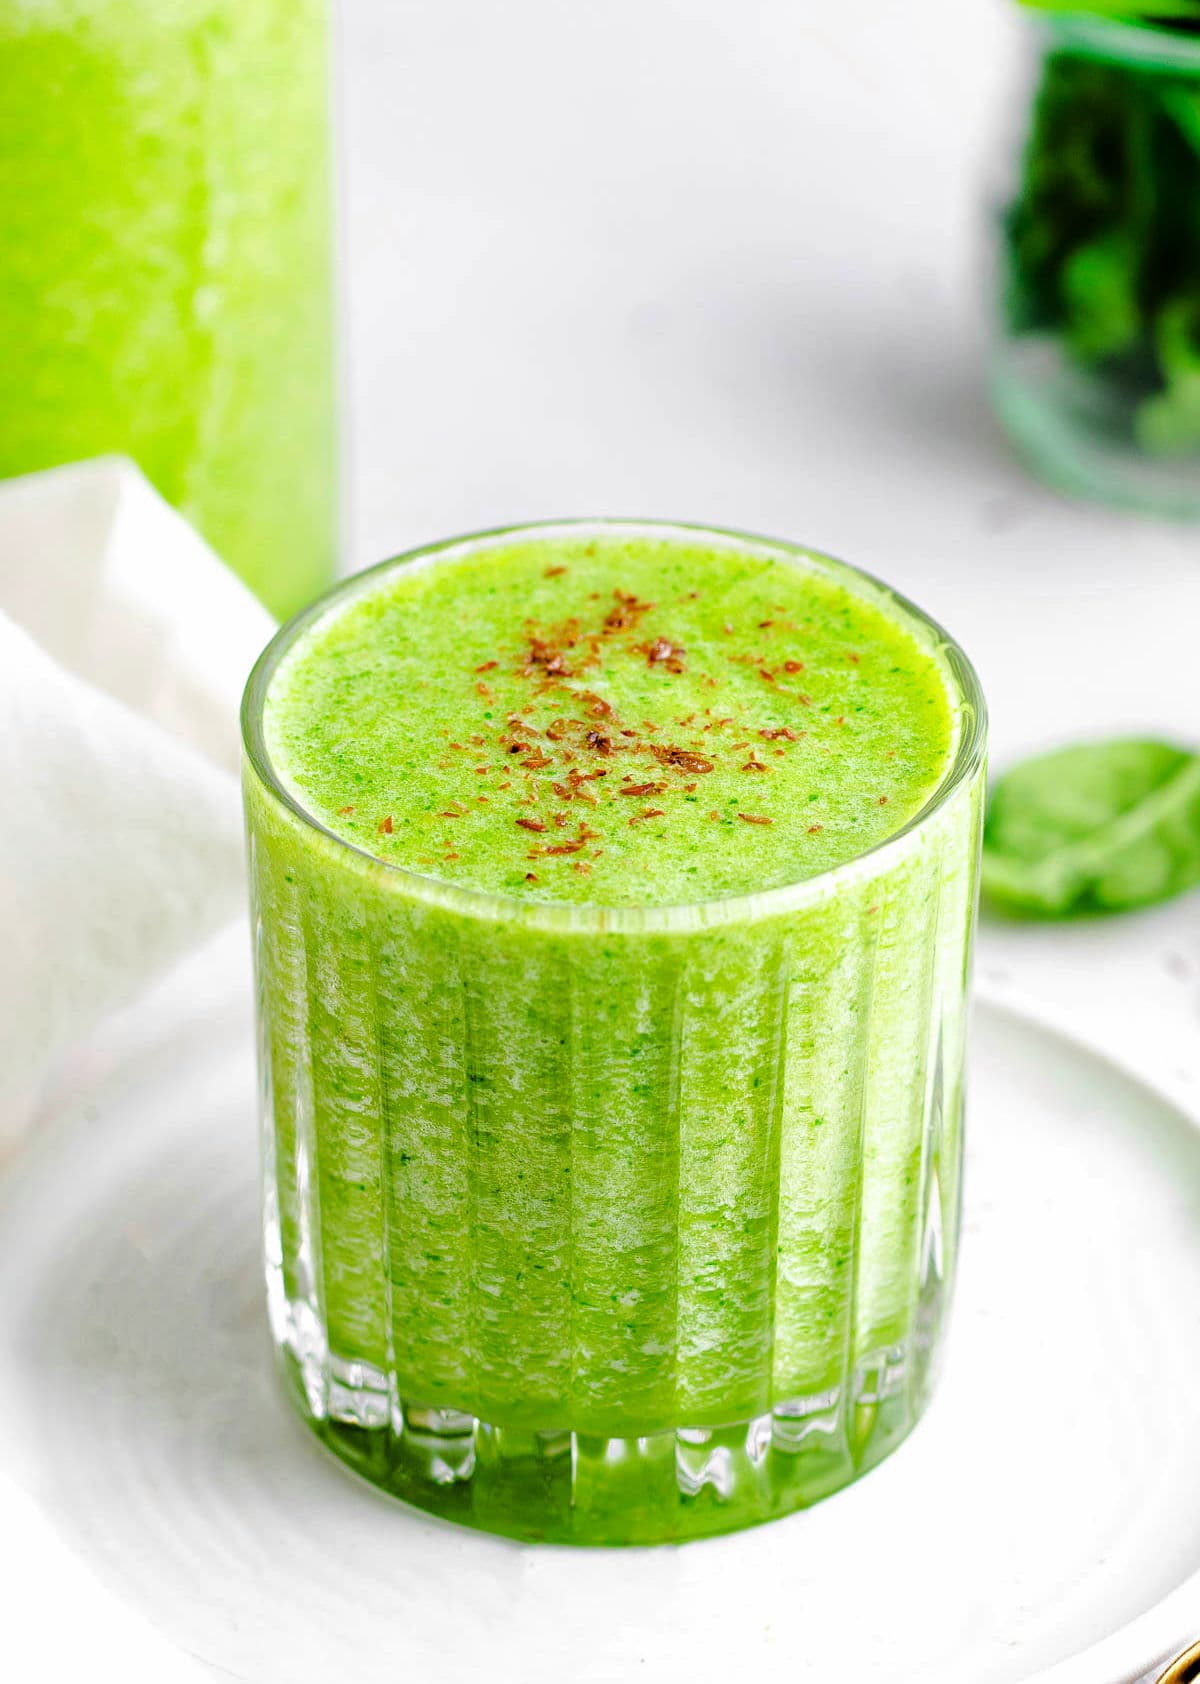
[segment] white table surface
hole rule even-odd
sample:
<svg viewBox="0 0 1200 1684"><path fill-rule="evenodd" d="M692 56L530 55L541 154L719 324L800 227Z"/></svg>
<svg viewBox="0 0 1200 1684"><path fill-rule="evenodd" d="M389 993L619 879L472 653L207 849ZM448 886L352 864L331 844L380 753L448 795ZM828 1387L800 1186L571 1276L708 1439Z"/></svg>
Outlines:
<svg viewBox="0 0 1200 1684"><path fill-rule="evenodd" d="M975 659L991 702L994 764L1069 736L1142 729L1200 736L1200 533L1066 503L1030 481L1006 453L982 398L984 202L1015 45L1013 20L1000 0L837 0L504 0L341 0L350 460L349 560L358 566L431 537L542 516L616 512L718 522L814 543L885 576L944 621ZM1194 1110L1199 1090L1200 898L1147 914L1062 931L987 926L979 966L993 991L1036 998L1054 1020L1120 1056ZM42 1676L64 1677L70 1634L56 1609L92 1607L85 1572L65 1556L58 1584L30 1583L19 1559L0 1559L8 1653L50 1656ZM95 1592L93 1611L111 1637L91 1644L91 1677L152 1678L158 1639Z"/></svg>

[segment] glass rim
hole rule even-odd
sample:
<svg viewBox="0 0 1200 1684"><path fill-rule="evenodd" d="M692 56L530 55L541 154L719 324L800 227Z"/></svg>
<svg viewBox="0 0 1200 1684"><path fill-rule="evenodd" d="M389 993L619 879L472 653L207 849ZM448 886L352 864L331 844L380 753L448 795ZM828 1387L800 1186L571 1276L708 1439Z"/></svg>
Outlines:
<svg viewBox="0 0 1200 1684"><path fill-rule="evenodd" d="M264 791L316 838L357 869L399 884L414 901L475 917L512 919L546 929L649 933L718 923L754 921L818 901L890 850L898 852L913 833L925 827L983 766L987 733L987 708L975 668L957 643L937 621L876 576L807 546L729 528L661 519L580 517L543 520L491 528L409 549L344 578L280 626L254 663L243 692L240 714L244 758ZM903 826L867 848L818 872L754 891L654 904L528 900L508 892L460 884L384 859L331 830L290 790L273 764L264 737L265 706L277 668L296 643L318 623L343 611L358 598L370 594L385 575L448 561L526 537L615 532L658 537L703 538L715 544L812 567L909 622L940 667L956 717L957 735L946 771L922 805Z"/></svg>
<svg viewBox="0 0 1200 1684"><path fill-rule="evenodd" d="M1084 0L1074 8L1062 11L1034 3L1028 8L1037 27L1052 39L1056 47L1074 48L1094 58L1111 63L1200 74L1200 36L1169 28L1172 18L1123 17L1088 11Z"/></svg>

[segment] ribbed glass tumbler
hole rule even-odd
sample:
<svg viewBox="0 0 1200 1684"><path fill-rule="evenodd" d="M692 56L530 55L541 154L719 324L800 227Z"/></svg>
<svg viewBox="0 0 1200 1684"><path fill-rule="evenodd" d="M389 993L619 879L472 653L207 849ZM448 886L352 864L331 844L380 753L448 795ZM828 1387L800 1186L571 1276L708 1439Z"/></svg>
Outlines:
<svg viewBox="0 0 1200 1684"><path fill-rule="evenodd" d="M962 721L953 766L924 810L885 844L823 875L753 896L662 909L526 903L435 882L371 858L323 829L281 784L263 744L262 711L275 666L328 600L281 632L253 674L244 706L247 804L260 1016L266 1261L271 1325L293 1399L324 1442L370 1480L428 1511L517 1538L600 1544L645 1543L719 1533L788 1513L842 1487L884 1457L912 1427L928 1398L956 1263L962 1166L964 1038L983 785L984 712L972 670L954 646L904 603L895 606L938 646Z"/></svg>

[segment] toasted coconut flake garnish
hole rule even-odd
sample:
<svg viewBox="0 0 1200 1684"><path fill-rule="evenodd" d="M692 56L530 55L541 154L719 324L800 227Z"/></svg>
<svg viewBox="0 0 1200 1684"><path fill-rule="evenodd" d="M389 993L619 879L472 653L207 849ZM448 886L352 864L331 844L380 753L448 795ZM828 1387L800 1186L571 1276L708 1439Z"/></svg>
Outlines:
<svg viewBox="0 0 1200 1684"><path fill-rule="evenodd" d="M572 670L564 653L538 635L531 635L522 671L523 677L533 677L540 673L556 679L572 676Z"/></svg>
<svg viewBox="0 0 1200 1684"><path fill-rule="evenodd" d="M649 746L652 754L659 763L690 773L699 774L711 773L715 768L715 762L702 754L676 745L653 745Z"/></svg>
<svg viewBox="0 0 1200 1684"><path fill-rule="evenodd" d="M610 634L635 627L641 618L654 607L653 603L639 601L635 594L626 593L617 588L613 593L616 606L609 610L604 621L604 632Z"/></svg>
<svg viewBox="0 0 1200 1684"><path fill-rule="evenodd" d="M667 638L660 636L651 643L640 646L640 651L645 653L650 666L661 666L667 671L678 674L684 671L683 659L685 651L682 645L673 642Z"/></svg>

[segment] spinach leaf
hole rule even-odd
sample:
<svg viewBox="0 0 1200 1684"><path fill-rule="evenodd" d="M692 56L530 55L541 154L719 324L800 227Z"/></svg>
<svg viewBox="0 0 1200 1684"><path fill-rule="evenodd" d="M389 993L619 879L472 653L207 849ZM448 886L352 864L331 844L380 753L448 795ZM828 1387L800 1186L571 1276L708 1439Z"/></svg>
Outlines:
<svg viewBox="0 0 1200 1684"><path fill-rule="evenodd" d="M1065 333L1072 351L1081 361L1098 360L1136 348L1144 327L1138 292L1140 253L1137 245L1124 230L1078 246L1063 262L1060 282L1066 317Z"/></svg>
<svg viewBox="0 0 1200 1684"><path fill-rule="evenodd" d="M991 793L984 833L982 884L985 893L998 908L1018 915L1052 918L1135 907L1168 898L1200 883L1200 755L1162 742L1141 738L1070 746L1023 762L997 781Z"/></svg>
<svg viewBox="0 0 1200 1684"><path fill-rule="evenodd" d="M1155 332L1159 361L1166 389L1142 402L1135 419L1135 429L1142 446L1158 454L1192 450L1200 433L1200 300L1192 296L1165 305L1158 315Z"/></svg>

